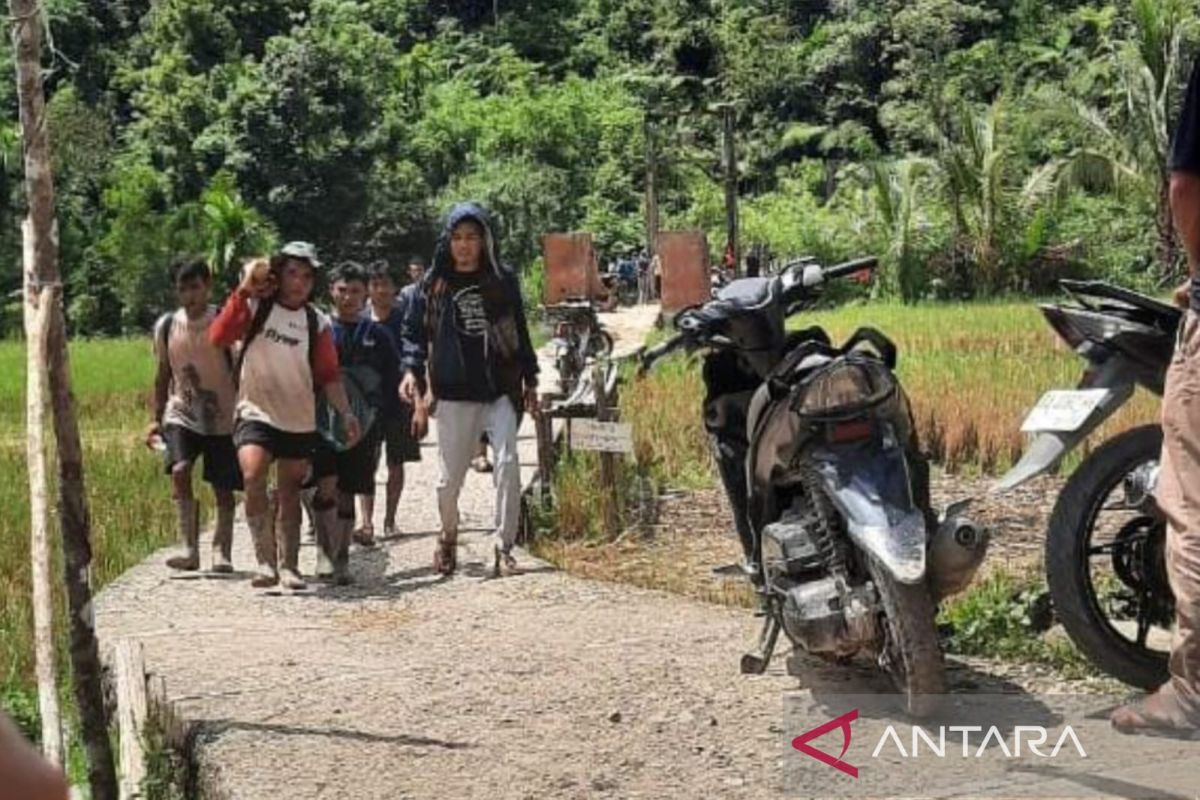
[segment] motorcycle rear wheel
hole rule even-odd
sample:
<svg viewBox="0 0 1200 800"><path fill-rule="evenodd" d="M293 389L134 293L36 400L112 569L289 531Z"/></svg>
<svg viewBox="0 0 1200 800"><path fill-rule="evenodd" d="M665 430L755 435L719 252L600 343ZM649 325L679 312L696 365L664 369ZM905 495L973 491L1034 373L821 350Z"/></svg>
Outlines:
<svg viewBox="0 0 1200 800"><path fill-rule="evenodd" d="M936 609L926 584L901 584L876 559L868 558L868 569L880 598L884 612L880 621L884 642L879 658L881 664L902 696L907 713L918 718L929 717L937 711L939 696L946 693L945 665L935 622Z"/></svg>
<svg viewBox="0 0 1200 800"><path fill-rule="evenodd" d="M1139 466L1159 458L1162 445L1162 431L1158 425L1146 425L1125 432L1107 441L1088 456L1070 478L1060 493L1051 516L1045 548L1046 573L1055 614L1072 640L1088 659L1101 670L1126 684L1148 690L1154 690L1168 679L1167 653L1147 647L1119 632L1101 605L1101 594L1091 567L1094 557L1088 551L1099 547L1092 539L1101 507L1128 474Z"/></svg>

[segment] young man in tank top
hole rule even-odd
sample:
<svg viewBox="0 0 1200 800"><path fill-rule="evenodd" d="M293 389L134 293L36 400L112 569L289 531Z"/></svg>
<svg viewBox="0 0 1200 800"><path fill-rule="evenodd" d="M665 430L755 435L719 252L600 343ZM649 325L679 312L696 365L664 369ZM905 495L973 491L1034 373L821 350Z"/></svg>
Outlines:
<svg viewBox="0 0 1200 800"><path fill-rule="evenodd" d="M195 258L174 263L172 271L179 308L162 316L155 325L153 337L157 368L154 393L154 418L147 433L147 446L162 446L176 506L182 554L170 557L166 563L171 569L189 571L200 569L198 505L192 489L192 470L197 459L203 459L203 478L214 490L217 515L212 554L212 572L231 573L231 550L235 499L234 492L241 489L241 476L232 438L236 392L230 350L211 344L207 333L217 313L209 304L212 277L205 261Z"/></svg>

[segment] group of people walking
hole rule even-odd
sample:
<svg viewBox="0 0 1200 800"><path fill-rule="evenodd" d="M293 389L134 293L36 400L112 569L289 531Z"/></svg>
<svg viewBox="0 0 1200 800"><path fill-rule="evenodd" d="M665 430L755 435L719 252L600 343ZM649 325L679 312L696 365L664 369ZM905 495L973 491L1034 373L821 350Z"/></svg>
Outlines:
<svg viewBox="0 0 1200 800"><path fill-rule="evenodd" d="M213 277L202 259L183 260L172 267L179 308L161 317L153 331L157 364L153 419L146 441L162 450L172 487L183 551L166 562L174 570L200 569L198 506L192 490L192 470L198 460L217 500L211 570L231 573L235 492L241 491L256 558L253 586L305 589L298 562L303 505L308 507L318 543L317 575L339 584L349 583L348 556L354 530L356 497L364 523L356 534L360 545L374 544L375 471L382 454L388 463L384 535L394 534L406 463L419 460L431 413L437 416L439 473L436 498L441 526L433 566L445 576L455 572L459 493L484 436L494 451L495 516L494 572L503 576L518 569L512 552L519 521L521 491L516 434L523 412L537 413L537 366L517 275L502 263L488 213L476 203L463 203L451 210L427 272L419 261L410 264L407 285L382 261L368 267L345 261L329 271L330 314L316 308L313 293L323 267L312 244L292 241L273 255L248 261L239 284L219 311L209 305ZM272 470L276 489L267 491Z"/></svg>

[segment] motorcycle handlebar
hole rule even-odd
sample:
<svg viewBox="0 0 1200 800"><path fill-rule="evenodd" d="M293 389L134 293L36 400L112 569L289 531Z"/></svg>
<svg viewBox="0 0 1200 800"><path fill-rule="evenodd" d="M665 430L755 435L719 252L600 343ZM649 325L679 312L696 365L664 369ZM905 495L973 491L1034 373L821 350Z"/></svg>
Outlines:
<svg viewBox="0 0 1200 800"><path fill-rule="evenodd" d="M873 256L853 260L827 268L823 270L825 280L834 279L849 276L862 271L867 270L874 271L878 266L878 258Z"/></svg>

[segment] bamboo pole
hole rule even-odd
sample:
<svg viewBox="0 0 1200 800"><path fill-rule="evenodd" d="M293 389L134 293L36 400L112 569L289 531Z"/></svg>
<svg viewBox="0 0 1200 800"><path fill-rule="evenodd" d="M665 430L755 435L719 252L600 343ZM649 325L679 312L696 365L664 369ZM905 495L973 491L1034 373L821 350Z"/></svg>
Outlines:
<svg viewBox="0 0 1200 800"><path fill-rule="evenodd" d="M90 580L90 526L85 490L81 440L72 394L59 269L54 187L41 64L44 11L40 0L9 0L23 146L25 187L29 211L32 264L26 283L38 294L49 318L46 361L48 368L58 467L58 512L63 545L65 580L69 612L70 651L74 693L88 767L88 776L92 800L118 800L118 789L101 683L101 668L94 626Z"/></svg>
<svg viewBox="0 0 1200 800"><path fill-rule="evenodd" d="M31 286L25 297L24 311L27 351L27 468L30 491L32 592L36 672L40 713L42 750L46 758L56 765L63 765L63 738L57 690L57 679L53 632L53 607L51 585L51 557L44 434L45 401L47 377L45 366L50 304ZM33 261L32 227L28 219L22 224L26 275L31 273Z"/></svg>

